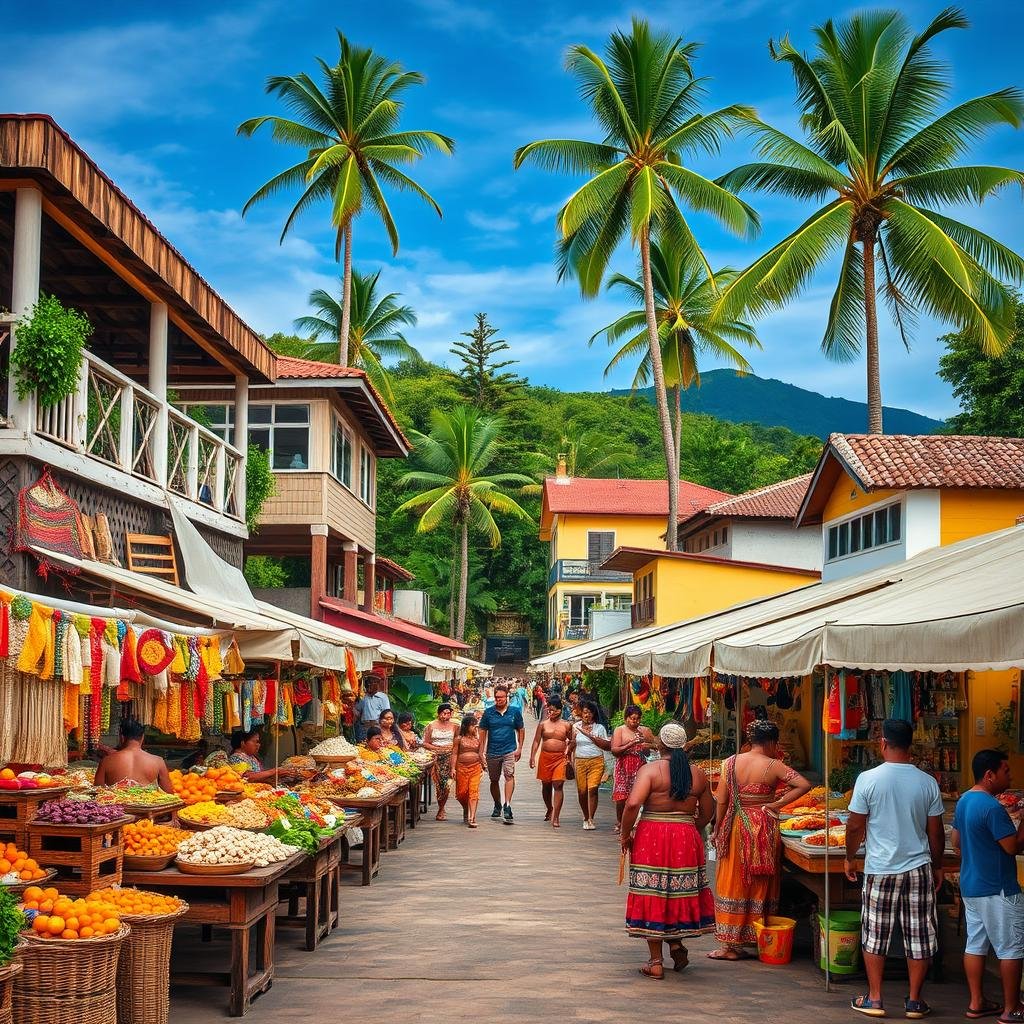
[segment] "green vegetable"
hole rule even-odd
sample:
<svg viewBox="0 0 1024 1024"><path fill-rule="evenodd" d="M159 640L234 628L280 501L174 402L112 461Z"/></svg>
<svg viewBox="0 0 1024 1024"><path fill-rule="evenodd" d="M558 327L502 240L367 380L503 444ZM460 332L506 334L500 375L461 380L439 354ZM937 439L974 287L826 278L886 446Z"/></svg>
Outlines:
<svg viewBox="0 0 1024 1024"><path fill-rule="evenodd" d="M266 831L280 841L300 848L308 854L313 854L317 849L322 838L326 835L333 834L337 829L320 828L308 819L289 819L290 827L286 827L283 820L278 820L272 823Z"/></svg>
<svg viewBox="0 0 1024 1024"><path fill-rule="evenodd" d="M4 888L0 887L0 966L6 966L11 962L14 950L20 938L20 933L27 925L25 915L19 908L18 903L14 896Z"/></svg>

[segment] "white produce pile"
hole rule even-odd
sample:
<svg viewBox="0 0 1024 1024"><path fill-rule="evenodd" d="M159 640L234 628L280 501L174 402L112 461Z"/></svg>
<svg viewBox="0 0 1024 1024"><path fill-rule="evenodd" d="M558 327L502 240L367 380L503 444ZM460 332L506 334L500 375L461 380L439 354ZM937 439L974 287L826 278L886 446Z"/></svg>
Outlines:
<svg viewBox="0 0 1024 1024"><path fill-rule="evenodd" d="M286 860L300 849L297 847L282 843L274 837L225 826L217 826L207 831L198 833L181 843L178 848L178 858L191 864L210 865L242 864L253 861L258 868Z"/></svg>
<svg viewBox="0 0 1024 1024"><path fill-rule="evenodd" d="M354 755L358 752L355 747L342 736L338 736L325 739L315 746L309 752L311 756L339 756Z"/></svg>

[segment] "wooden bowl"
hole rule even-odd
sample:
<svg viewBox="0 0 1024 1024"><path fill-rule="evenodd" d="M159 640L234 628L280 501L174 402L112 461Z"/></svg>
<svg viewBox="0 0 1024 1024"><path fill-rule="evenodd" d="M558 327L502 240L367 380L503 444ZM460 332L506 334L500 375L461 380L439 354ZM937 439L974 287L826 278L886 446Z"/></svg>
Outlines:
<svg viewBox="0 0 1024 1024"><path fill-rule="evenodd" d="M322 755L312 754L310 755L318 764L335 765L347 764L349 762L358 758L358 754L334 755Z"/></svg>
<svg viewBox="0 0 1024 1024"><path fill-rule="evenodd" d="M36 886L45 887L58 873L55 868L46 869L46 876L42 879L36 880L20 881L16 883L6 884L2 885L3 890L14 893L20 893L30 886Z"/></svg>
<svg viewBox="0 0 1024 1024"><path fill-rule="evenodd" d="M176 853L162 855L137 855L123 854L123 866L126 871L159 871L165 869L175 860Z"/></svg>
<svg viewBox="0 0 1024 1024"><path fill-rule="evenodd" d="M243 862L235 864L194 864L177 858L175 865L179 871L186 874L203 875L233 875L246 873L255 866L255 861Z"/></svg>
<svg viewBox="0 0 1024 1024"><path fill-rule="evenodd" d="M235 803L243 799L244 794L240 792L230 791L218 791L215 795L215 802L225 804Z"/></svg>

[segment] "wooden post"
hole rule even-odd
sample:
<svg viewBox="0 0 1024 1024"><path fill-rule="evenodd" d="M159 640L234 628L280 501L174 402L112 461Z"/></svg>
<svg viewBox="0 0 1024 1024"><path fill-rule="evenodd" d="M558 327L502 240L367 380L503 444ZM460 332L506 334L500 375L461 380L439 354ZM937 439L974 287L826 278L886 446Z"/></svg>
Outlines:
<svg viewBox="0 0 1024 1024"><path fill-rule="evenodd" d="M29 313L39 300L41 239L42 195L38 189L31 187L16 188L11 312L19 319ZM34 431L35 395L30 395L23 399L18 399L13 372L8 379L8 419L11 424L26 432ZM11 354L17 346L17 325L11 331Z"/></svg>
<svg viewBox="0 0 1024 1024"><path fill-rule="evenodd" d="M326 524L314 524L310 526L311 536L310 617L319 621L322 617L320 606L320 600L326 595L327 573L327 551L328 529Z"/></svg>
<svg viewBox="0 0 1024 1024"><path fill-rule="evenodd" d="M363 559L364 574L363 611L372 615L375 610L375 553L369 553Z"/></svg>
<svg viewBox="0 0 1024 1024"><path fill-rule="evenodd" d="M199 424L192 421L188 429L188 448L186 457L185 474L186 484L185 488L186 496L193 500L198 501L199 495L198 481L199 475Z"/></svg>
<svg viewBox="0 0 1024 1024"><path fill-rule="evenodd" d="M117 461L121 469L127 473L131 474L134 452L134 387L127 385L123 385L119 399L120 409L120 416Z"/></svg>
<svg viewBox="0 0 1024 1024"><path fill-rule="evenodd" d="M233 444L241 452L243 460L234 480L236 514L242 519L246 519L246 466L248 442L248 376L241 374L235 377L234 429L233 435Z"/></svg>
<svg viewBox="0 0 1024 1024"><path fill-rule="evenodd" d="M158 401L155 424L151 438L152 465L156 484L162 488L167 487L168 441L167 375L168 354L167 349L168 325L168 313L166 304L154 301L151 305L150 317L148 389Z"/></svg>
<svg viewBox="0 0 1024 1024"><path fill-rule="evenodd" d="M351 541L346 541L343 545L344 552L343 585L343 600L354 607L357 603L357 571L358 551L356 543Z"/></svg>

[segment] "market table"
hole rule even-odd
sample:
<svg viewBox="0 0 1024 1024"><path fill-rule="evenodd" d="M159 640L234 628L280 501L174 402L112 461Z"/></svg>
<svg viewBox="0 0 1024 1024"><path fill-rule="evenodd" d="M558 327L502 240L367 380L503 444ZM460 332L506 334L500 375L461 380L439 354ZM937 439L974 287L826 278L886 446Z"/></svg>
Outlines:
<svg viewBox="0 0 1024 1024"><path fill-rule="evenodd" d="M384 850L397 850L398 846L404 841L406 834L407 810L410 799L410 783L406 780L401 783L397 792L393 793L387 802L386 811L385 841Z"/></svg>
<svg viewBox="0 0 1024 1024"><path fill-rule="evenodd" d="M423 813L422 802L422 790L424 783L424 777L422 773L409 780L408 825L409 829L415 829Z"/></svg>
<svg viewBox="0 0 1024 1024"><path fill-rule="evenodd" d="M386 842L387 819L386 814L387 804L394 792L389 792L374 798L337 797L332 800L346 811L359 811L363 817L361 825L364 835L361 864L355 865L349 864L346 855L346 847L343 843L342 871L355 871L361 873L361 885L368 886L379 871L382 849Z"/></svg>
<svg viewBox="0 0 1024 1024"><path fill-rule="evenodd" d="M285 861L237 875L186 875L173 866L160 871L127 871L123 873L122 884L179 896L188 902L189 909L179 923L225 928L231 932L231 963L229 972L171 972L171 983L182 985L227 985L230 989L228 1006L231 1017L245 1014L253 998L271 987L274 973L274 919L278 903L279 881L308 858L305 853L297 853Z"/></svg>
<svg viewBox="0 0 1024 1024"><path fill-rule="evenodd" d="M288 901L288 913L276 916L276 925L283 927L301 927L305 929L305 950L312 951L338 925L340 914L340 884L342 865L342 844L345 831L353 826L346 821L346 825L333 834L323 836L315 852L308 855L282 879L279 891L279 902ZM298 913L298 903L301 898L305 903L303 914Z"/></svg>

